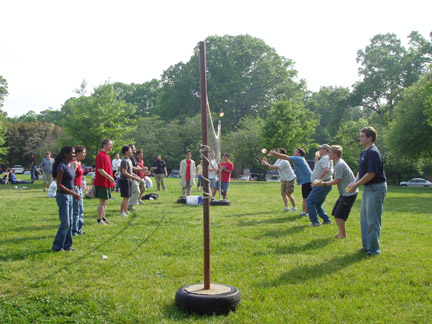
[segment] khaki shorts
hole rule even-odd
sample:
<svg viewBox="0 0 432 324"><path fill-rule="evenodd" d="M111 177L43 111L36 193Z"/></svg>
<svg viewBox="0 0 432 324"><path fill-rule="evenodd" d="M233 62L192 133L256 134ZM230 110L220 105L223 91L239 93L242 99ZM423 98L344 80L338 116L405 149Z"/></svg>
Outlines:
<svg viewBox="0 0 432 324"><path fill-rule="evenodd" d="M290 194L294 192L295 179L291 180L293 181L282 181L281 186L281 192Z"/></svg>
<svg viewBox="0 0 432 324"><path fill-rule="evenodd" d="M43 176L43 184L46 184L48 181L48 184L52 184L50 183L54 181L53 180L52 173L44 173Z"/></svg>

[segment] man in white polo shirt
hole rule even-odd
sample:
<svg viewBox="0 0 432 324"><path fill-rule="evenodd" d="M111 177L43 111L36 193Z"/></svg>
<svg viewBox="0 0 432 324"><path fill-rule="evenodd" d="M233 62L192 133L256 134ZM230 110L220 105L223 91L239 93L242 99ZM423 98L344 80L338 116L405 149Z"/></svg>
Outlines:
<svg viewBox="0 0 432 324"><path fill-rule="evenodd" d="M292 195L294 191L294 187L296 176L294 172L291 167L290 163L288 161L281 159L277 160L274 165L269 164L265 156L262 161L263 165L268 167L271 170L277 170L282 181L281 186L281 194L285 207L283 210L284 211L294 212L297 211L295 199ZM278 153L286 155L286 150L279 147ZM292 209L289 209L288 204L288 199L292 205Z"/></svg>

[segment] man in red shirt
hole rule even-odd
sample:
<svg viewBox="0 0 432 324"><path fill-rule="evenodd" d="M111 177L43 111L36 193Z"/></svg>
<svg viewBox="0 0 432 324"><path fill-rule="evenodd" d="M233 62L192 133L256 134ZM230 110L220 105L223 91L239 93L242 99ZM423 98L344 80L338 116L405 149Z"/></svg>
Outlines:
<svg viewBox="0 0 432 324"><path fill-rule="evenodd" d="M111 198L111 187L113 187L114 181L112 170L111 158L108 154L112 149L112 141L106 138L102 142L102 149L97 155L95 163L96 164L96 168L94 184L95 188L95 198L99 198L100 202L98 206L97 211L98 216L97 223L103 225L104 225L110 222L105 218L105 213L108 200Z"/></svg>
<svg viewBox="0 0 432 324"><path fill-rule="evenodd" d="M221 167L221 191L224 201L226 197L230 181L231 175L234 169L234 167L233 163L229 161L229 155L228 153L224 153L223 157L223 161L220 163Z"/></svg>

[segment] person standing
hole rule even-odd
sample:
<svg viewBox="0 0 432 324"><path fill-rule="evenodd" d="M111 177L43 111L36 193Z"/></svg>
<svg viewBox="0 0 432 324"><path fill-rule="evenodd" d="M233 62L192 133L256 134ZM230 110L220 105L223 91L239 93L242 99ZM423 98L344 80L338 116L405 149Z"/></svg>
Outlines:
<svg viewBox="0 0 432 324"><path fill-rule="evenodd" d="M162 190L167 191L165 183L165 179L168 175L165 161L161 159L161 155L157 155L156 159L153 164L153 170L157 186L157 191L160 191L160 187L162 184Z"/></svg>
<svg viewBox="0 0 432 324"><path fill-rule="evenodd" d="M332 188L331 186L314 186L314 181L317 180L328 181L332 180L333 164L330 160L328 154L330 146L326 144L319 145L319 151L316 152L315 159L315 166L311 176L312 189L306 201L310 222L312 227L321 226L318 215L323 219L323 224L333 224L327 213L322 206L328 194Z"/></svg>
<svg viewBox="0 0 432 324"><path fill-rule="evenodd" d="M116 153L115 155L115 159L112 160L112 163L113 177L116 182L118 176L119 176L118 172L119 172L120 165L122 160L120 158L119 153ZM111 189L114 190L114 187Z"/></svg>
<svg viewBox="0 0 432 324"><path fill-rule="evenodd" d="M381 225L384 200L387 192L386 177L384 171L384 164L382 156L375 144L377 133L373 127L366 127L360 130L360 145L364 147L364 151L360 154L359 171L354 182L348 185L349 192L353 194L360 185L364 185L362 196L361 205L360 219L362 242L362 247L359 252L368 252L369 257L381 254L380 243Z"/></svg>
<svg viewBox="0 0 432 324"><path fill-rule="evenodd" d="M234 169L234 167L233 163L229 161L229 155L228 153L224 153L223 157L223 161L220 163L221 167L221 191L224 200L226 200L226 197L228 189L230 182L231 175Z"/></svg>
<svg viewBox="0 0 432 324"><path fill-rule="evenodd" d="M46 188L50 186L51 182L53 182L52 172L52 168L54 163L54 159L51 158L51 154L50 152L46 152L45 157L42 161L41 164L41 168L43 180L44 190L42 191L46 192Z"/></svg>
<svg viewBox="0 0 432 324"><path fill-rule="evenodd" d="M186 159L182 160L180 164L180 167L179 174L181 178L180 180L180 184L182 187L182 196L190 196L191 194L191 189L195 182L194 180L196 167L194 162L191 158L191 152L187 150L186 155Z"/></svg>
<svg viewBox="0 0 432 324"><path fill-rule="evenodd" d="M296 176L291 167L288 161L283 159L278 159L273 165L269 164L265 156L262 160L262 164L267 167L271 170L277 170L281 179L281 194L285 208L284 207L283 211L293 212L297 211L295 199L292 195L294 191L294 184ZM286 150L279 147L278 153L286 155ZM292 205L291 209L289 208L288 201L290 201Z"/></svg>
<svg viewBox="0 0 432 324"><path fill-rule="evenodd" d="M30 167L31 179L32 181L37 180L37 178L35 174L37 159L36 155L33 153L32 152L32 157Z"/></svg>
<svg viewBox="0 0 432 324"><path fill-rule="evenodd" d="M128 203L129 199L132 195L132 182L134 179L139 181L141 178L137 175L132 172L132 162L130 158L133 154L130 146L123 146L122 151L124 157L121 162L119 172L120 172L119 177L119 184L121 196L123 199L121 203L121 207L120 209L119 216L129 216L128 207Z"/></svg>
<svg viewBox="0 0 432 324"><path fill-rule="evenodd" d="M196 169L196 173L198 176L197 186L197 190L198 192L201 186L202 188L202 170L203 172L202 165L202 159L201 161L198 165Z"/></svg>
<svg viewBox="0 0 432 324"><path fill-rule="evenodd" d="M219 169L218 164L215 159L215 152L211 149L208 156L209 160L209 164L208 168L209 172L208 172L210 184L209 185L211 192L212 196L212 200L213 200L215 196L218 189L217 183L216 182L218 179L217 174L218 176Z"/></svg>
<svg viewBox="0 0 432 324"><path fill-rule="evenodd" d="M75 147L76 158L71 162L71 166L75 173L74 186L74 191L80 196L81 200L73 199L73 221L72 233L75 237L80 234L84 234L82 229L84 222L83 194L83 177L84 171L82 167L81 161L85 160L86 154L86 148L80 144Z"/></svg>
<svg viewBox="0 0 432 324"><path fill-rule="evenodd" d="M151 174L147 167L145 167L145 164L143 158L143 151L141 150L137 150L136 154L136 158L137 166L140 169L137 171L137 175L139 178L139 188L140 192L137 200L139 204L144 204L142 200L141 201L141 197L147 188L146 187L146 176Z"/></svg>
<svg viewBox="0 0 432 324"><path fill-rule="evenodd" d="M128 211L136 211L135 207L134 207L137 203L138 205L138 200L140 193L140 180L136 180L139 179L134 177L132 180L132 195L128 202ZM138 171L146 171L146 168L142 168L138 167L137 161L134 155L135 155L137 151L135 145L131 144L129 145L132 150L132 154L130 157L130 159L132 163L132 171L136 176ZM145 181L144 184L145 186Z"/></svg>
<svg viewBox="0 0 432 324"><path fill-rule="evenodd" d="M81 198L73 189L75 174L74 170L71 168L70 163L73 159L75 155L75 149L71 146L64 146L56 157L52 173L57 183L57 187L56 200L59 210L60 225L53 242L52 251L74 251L76 248L72 248L73 240L72 236L73 216L73 198L80 200Z"/></svg>
<svg viewBox="0 0 432 324"><path fill-rule="evenodd" d="M94 184L95 188L95 198L99 198L100 200L97 210L97 223L101 225L105 225L110 223L105 216L107 203L111 196L111 188L114 184L114 180L112 170L111 158L108 154L112 149L112 141L106 137L102 142L102 147L101 151L97 154L95 164L96 164L96 168Z"/></svg>
<svg viewBox="0 0 432 324"><path fill-rule="evenodd" d="M286 160L290 162L294 165L294 170L297 177L297 184L302 186L302 196L303 200L302 205L302 212L299 214L302 216L308 216L306 200L312 189L311 182L311 178L312 172L309 166L304 157L306 152L301 148L296 148L292 157L284 154L281 154L273 150L269 152L268 156L276 156L277 158Z"/></svg>
<svg viewBox="0 0 432 324"><path fill-rule="evenodd" d="M353 172L342 158L341 159L343 150L341 146L337 145L330 146L329 157L334 163L334 179L326 182L320 181L315 184L315 186L328 186L337 185L339 196L332 211L332 215L334 216L339 232L333 237L340 239L345 239L347 235L346 232L346 224L349 214L358 194L358 188L352 193L347 192L347 186L355 180Z"/></svg>

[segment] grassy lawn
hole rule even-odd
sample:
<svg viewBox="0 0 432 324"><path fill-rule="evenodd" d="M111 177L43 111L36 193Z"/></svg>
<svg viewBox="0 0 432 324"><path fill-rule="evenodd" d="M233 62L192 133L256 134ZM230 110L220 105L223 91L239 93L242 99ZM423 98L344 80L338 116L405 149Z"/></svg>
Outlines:
<svg viewBox="0 0 432 324"><path fill-rule="evenodd" d="M332 239L337 232L336 224L310 229L308 219L297 214L283 213L278 183L232 183L229 189L230 206L211 206L211 282L239 287L242 295L242 303L237 311L225 316L206 316L188 315L178 310L174 304L175 293L181 286L203 282L202 208L175 203L180 193L179 179L167 179L168 192L160 192L159 200L146 202L127 218L117 216L121 199L118 193L108 203L107 216L113 223L105 227L96 224L97 200L85 200L85 234L74 238L75 252L57 253L49 252L59 223L58 210L55 199L46 198L40 180L22 190L9 186L0 185L0 323L341 323L431 323L432 316L432 189L391 187L385 202L381 240L382 256L371 258L356 252L361 246L359 219L360 196L356 202L347 224L348 238L344 240ZM337 198L337 190L334 186L324 205L329 214ZM294 196L301 206L301 190L297 185Z"/></svg>

